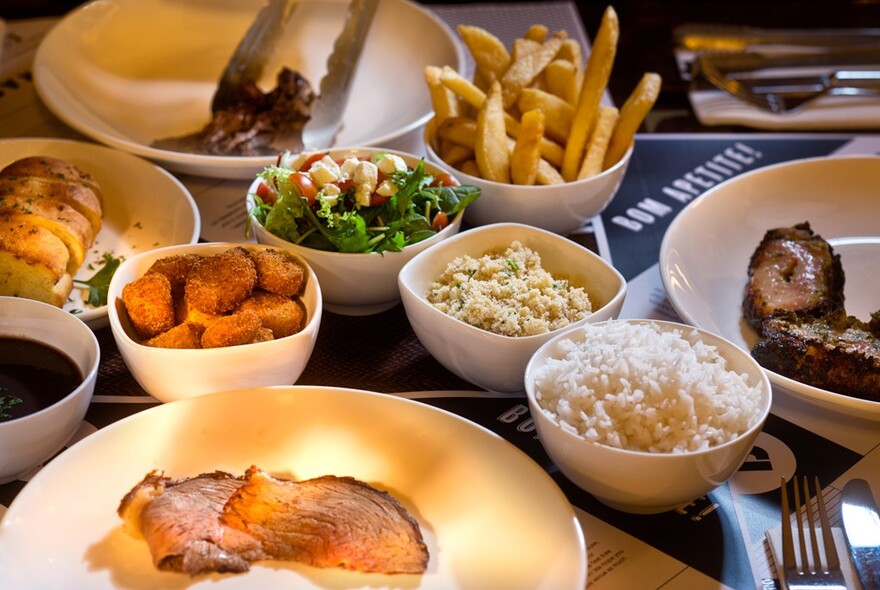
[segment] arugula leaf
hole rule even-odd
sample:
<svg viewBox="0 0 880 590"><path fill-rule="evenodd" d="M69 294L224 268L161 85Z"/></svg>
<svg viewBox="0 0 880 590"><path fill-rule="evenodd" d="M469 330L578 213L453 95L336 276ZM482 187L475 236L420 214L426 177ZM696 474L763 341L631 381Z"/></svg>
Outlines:
<svg viewBox="0 0 880 590"><path fill-rule="evenodd" d="M114 257L109 251L103 254L104 265L92 278L86 281L74 280L75 283L81 284L89 287L89 296L87 302L90 306L99 307L107 305L109 285L112 277L122 260L121 258Z"/></svg>

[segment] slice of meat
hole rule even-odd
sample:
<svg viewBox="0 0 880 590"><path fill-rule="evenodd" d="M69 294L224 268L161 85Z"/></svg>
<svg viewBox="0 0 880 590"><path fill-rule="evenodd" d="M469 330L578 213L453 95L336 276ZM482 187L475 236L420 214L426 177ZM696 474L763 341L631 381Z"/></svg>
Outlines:
<svg viewBox="0 0 880 590"><path fill-rule="evenodd" d="M156 568L195 575L210 572L243 572L248 570L251 562L264 559L292 560L318 567L339 567L363 572L394 573L423 573L427 566L428 552L417 523L391 495L350 477L326 476L299 482L277 479L252 466L242 478L220 471L182 479L170 479L155 471L148 474L121 501L118 512L130 534L146 539Z"/></svg>
<svg viewBox="0 0 880 590"><path fill-rule="evenodd" d="M145 539L150 549L154 564L158 569L186 573L193 575L210 572L242 572L248 570L251 561L267 558L260 543L246 533L222 524L219 516L229 497L246 482L227 473L218 471L184 479L170 479L154 471L150 473L123 498L117 511L129 533Z"/></svg>
<svg viewBox="0 0 880 590"><path fill-rule="evenodd" d="M336 567L365 572L394 573L424 573L428 562L428 552L417 523L392 496L352 477L325 476L298 482L277 479L252 467L246 474L247 483L239 488L224 508L222 521L229 526L247 532L262 543L267 553L278 559L294 560L318 567Z"/></svg>
<svg viewBox="0 0 880 590"><path fill-rule="evenodd" d="M763 367L803 383L849 396L876 401L880 401L880 338L869 330L872 326L842 312L838 312L808 321L792 321L782 318L771 319L764 324L765 339L753 346L752 355Z"/></svg>
<svg viewBox="0 0 880 590"><path fill-rule="evenodd" d="M803 222L792 227L778 228L767 231L751 258L748 269L748 282L744 293L743 308L746 320L762 334L765 321L776 317L793 316L799 318L818 317L844 308L844 274L839 257L822 237L812 231L808 222Z"/></svg>

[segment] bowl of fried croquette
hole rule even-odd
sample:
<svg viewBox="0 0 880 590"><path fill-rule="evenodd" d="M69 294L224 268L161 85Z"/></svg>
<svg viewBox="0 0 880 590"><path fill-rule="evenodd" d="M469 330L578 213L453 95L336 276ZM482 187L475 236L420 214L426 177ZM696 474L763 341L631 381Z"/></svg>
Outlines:
<svg viewBox="0 0 880 590"><path fill-rule="evenodd" d="M113 276L108 290L108 313L111 330L125 364L144 390L162 402L246 387L295 384L314 350L324 306L318 278L307 262L288 250L266 245L230 243L201 243L154 249L124 260Z"/></svg>

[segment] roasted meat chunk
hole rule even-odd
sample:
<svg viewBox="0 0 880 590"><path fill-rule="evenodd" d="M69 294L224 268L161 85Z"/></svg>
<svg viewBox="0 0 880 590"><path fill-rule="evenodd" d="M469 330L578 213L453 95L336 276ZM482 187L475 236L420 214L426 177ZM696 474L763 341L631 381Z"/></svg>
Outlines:
<svg viewBox="0 0 880 590"><path fill-rule="evenodd" d="M870 331L870 325L842 312L838 312L807 321L792 321L782 318L769 319L764 325L765 338L753 347L752 355L763 367L800 382L845 395L880 402L880 338Z"/></svg>
<svg viewBox="0 0 880 590"><path fill-rule="evenodd" d="M748 280L744 295L743 308L745 318L759 333L764 334L764 323L769 319L788 316L809 319L842 310L844 305L844 274L839 255L835 254L830 244L812 230L808 222L803 222L792 227L778 228L767 231L751 258L748 268Z"/></svg>
<svg viewBox="0 0 880 590"><path fill-rule="evenodd" d="M278 479L252 466L241 478L218 470L191 478L171 479L155 471L148 474L121 501L118 512L128 533L146 539L156 568L194 575L211 572L245 572L253 561L272 559L295 561L322 568L337 567L363 572L384 573L424 573L428 562L428 552L418 524L394 497L354 478L327 476L301 481Z"/></svg>

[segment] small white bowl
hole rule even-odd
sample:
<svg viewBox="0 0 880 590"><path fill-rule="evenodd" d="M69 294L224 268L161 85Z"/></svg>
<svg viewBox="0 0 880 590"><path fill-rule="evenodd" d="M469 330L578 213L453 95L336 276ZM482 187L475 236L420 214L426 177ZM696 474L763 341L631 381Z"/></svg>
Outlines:
<svg viewBox="0 0 880 590"><path fill-rule="evenodd" d="M490 391L501 392L520 392L524 390L523 377L528 359L542 344L554 336L559 330L536 335L517 337L495 334L458 320L438 309L426 299L430 287L454 258L464 255L479 257L490 251L504 250L516 240L541 255L543 268L555 276L562 276L586 290L592 302L594 313L568 327L611 319L619 315L626 293L626 282L622 275L602 258L571 240L557 234L523 224L505 223L485 226L468 230L438 244L415 257L401 270L398 281L406 314L416 335L428 351L445 367L460 377Z"/></svg>
<svg viewBox="0 0 880 590"><path fill-rule="evenodd" d="M306 269L305 287L300 297L306 311L306 325L296 334L260 343L207 349L176 349L151 347L140 344L136 339L123 305L121 296L124 286L142 276L156 260L172 255L195 254L206 256L220 253L234 247L243 247L249 250L280 248L253 244L227 243L202 243L161 248L145 252L124 261L118 268L111 281L108 294L108 305L111 330L120 352L131 373L148 394L163 402L239 388L278 385L291 385L299 378L311 355L317 338L323 310L320 285L310 266L298 256L292 254Z"/></svg>
<svg viewBox="0 0 880 590"><path fill-rule="evenodd" d="M428 160L456 176L462 184L474 185L482 190L481 197L467 208L464 219L473 226L505 222L523 223L561 234L565 234L582 226L605 209L616 194L627 170L633 151L632 146L615 165L595 176L581 180L555 185L524 185L506 184L487 180L461 172L441 159L434 149L433 118L425 128L425 148Z"/></svg>
<svg viewBox="0 0 880 590"><path fill-rule="evenodd" d="M726 481L737 471L747 457L770 412L772 395L768 376L749 354L725 339L705 331L678 323L652 320L626 320L633 323L654 324L662 331L681 330L683 338L692 343L698 340L713 346L727 362L727 370L746 374L748 386L759 386L761 394L760 409L753 425L732 440L704 450L669 453L627 450L591 441L564 427L536 401L536 376L549 359L560 359L564 354L560 341L583 342L585 330L593 326L572 329L559 334L538 349L528 364L525 375L526 391L531 414L543 447L562 473L580 488L593 495L601 502L618 510L640 514L660 513L688 503L706 494Z"/></svg>
<svg viewBox="0 0 880 590"><path fill-rule="evenodd" d="M45 344L62 352L72 359L84 376L79 386L55 404L31 414L0 422L0 484L12 481L50 458L72 438L81 424L92 398L96 381L100 355L99 344L92 330L81 320L60 308L40 302L14 297L0 297L0 336L27 339Z"/></svg>
<svg viewBox="0 0 880 590"><path fill-rule="evenodd" d="M269 232L255 218L249 218L257 242L287 249L309 262L317 275L321 285L325 309L341 315L358 316L376 314L395 306L401 300L396 279L400 269L417 254L458 232L463 218L463 212L459 212L446 227L432 237L406 247L401 252L367 253L344 253L319 250L294 244ZM361 157L384 151L400 156L411 167L417 165L420 159L415 155L378 148L341 148L328 151L331 157L339 159L351 154ZM255 204L253 196L262 180L257 179L250 185L246 199L248 212ZM425 161L426 172L434 174L445 173L444 169Z"/></svg>

